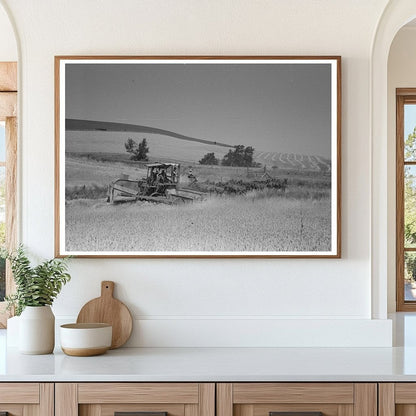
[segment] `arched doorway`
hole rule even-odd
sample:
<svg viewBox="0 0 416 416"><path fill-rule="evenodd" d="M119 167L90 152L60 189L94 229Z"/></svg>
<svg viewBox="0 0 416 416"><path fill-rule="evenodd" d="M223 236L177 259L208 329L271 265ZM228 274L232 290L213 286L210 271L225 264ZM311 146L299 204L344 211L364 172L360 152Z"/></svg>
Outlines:
<svg viewBox="0 0 416 416"><path fill-rule="evenodd" d="M372 270L372 317L378 319L385 319L387 315L387 303L388 293L391 288L391 280L395 262L395 248L393 248L395 236L391 236L392 230L391 224L395 217L395 194L392 188L391 168L389 170L389 141L395 139L388 136L388 128L389 111L388 106L388 60L390 48L394 38L401 28L416 17L416 3L412 0L399 0L388 4L381 18L375 35L372 52L371 71L371 107L372 120L371 124L372 148L371 168L372 174L372 234L371 238Z"/></svg>

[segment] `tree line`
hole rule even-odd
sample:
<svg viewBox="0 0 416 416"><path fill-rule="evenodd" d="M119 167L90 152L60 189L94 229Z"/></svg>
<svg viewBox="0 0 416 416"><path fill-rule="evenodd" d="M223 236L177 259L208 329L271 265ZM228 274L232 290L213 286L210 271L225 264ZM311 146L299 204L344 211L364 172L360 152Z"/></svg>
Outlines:
<svg viewBox="0 0 416 416"><path fill-rule="evenodd" d="M218 165L240 167L257 167L261 165L254 161L254 149L252 146L236 145L233 150L230 149L226 155L221 160L216 157L214 152L206 153L200 161L199 159L199 164L204 165ZM127 152L131 154L130 159L137 161L148 161L149 148L145 137L139 144L131 138L129 138L125 143L125 148Z"/></svg>
<svg viewBox="0 0 416 416"><path fill-rule="evenodd" d="M261 165L254 161L254 150L255 150L252 146L236 145L232 151L231 148L221 161L215 156L214 152L206 153L203 158L199 160L199 164L204 165L216 165L240 167L256 167Z"/></svg>

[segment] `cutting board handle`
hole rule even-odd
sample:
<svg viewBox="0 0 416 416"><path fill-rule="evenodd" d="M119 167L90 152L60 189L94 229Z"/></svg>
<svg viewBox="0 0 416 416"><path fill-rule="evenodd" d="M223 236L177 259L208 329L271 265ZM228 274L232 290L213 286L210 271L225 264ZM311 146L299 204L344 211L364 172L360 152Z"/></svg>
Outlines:
<svg viewBox="0 0 416 416"><path fill-rule="evenodd" d="M115 286L114 282L110 281L102 281L101 284L101 297L113 297L114 286Z"/></svg>

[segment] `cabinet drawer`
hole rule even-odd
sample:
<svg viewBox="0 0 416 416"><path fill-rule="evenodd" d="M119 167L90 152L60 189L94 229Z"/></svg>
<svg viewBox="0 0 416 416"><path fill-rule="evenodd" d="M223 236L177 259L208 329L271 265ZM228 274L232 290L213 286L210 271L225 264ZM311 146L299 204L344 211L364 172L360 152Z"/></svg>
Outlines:
<svg viewBox="0 0 416 416"><path fill-rule="evenodd" d="M0 415L17 416L35 415L50 416L54 416L54 405L53 384L47 383L0 383Z"/></svg>
<svg viewBox="0 0 416 416"><path fill-rule="evenodd" d="M379 383L379 416L412 416L416 415L416 383Z"/></svg>
<svg viewBox="0 0 416 416"><path fill-rule="evenodd" d="M377 416L377 385L373 383L233 383L222 383L217 385L217 416L333 416Z"/></svg>
<svg viewBox="0 0 416 416"><path fill-rule="evenodd" d="M94 416L111 416L124 413L133 415L137 413L141 416L215 416L215 384L211 383L60 383L55 385L56 409L56 416Z"/></svg>

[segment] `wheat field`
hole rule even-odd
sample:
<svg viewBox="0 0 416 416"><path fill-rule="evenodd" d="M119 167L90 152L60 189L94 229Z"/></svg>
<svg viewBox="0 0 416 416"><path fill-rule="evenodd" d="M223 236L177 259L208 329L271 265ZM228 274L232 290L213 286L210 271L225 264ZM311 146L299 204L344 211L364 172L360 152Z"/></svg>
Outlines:
<svg viewBox="0 0 416 416"><path fill-rule="evenodd" d="M190 251L205 252L240 251L246 252L271 251L285 252L296 251L329 251L331 243L331 214L330 197L319 200L307 199L290 199L283 197L259 198L253 193L236 197L211 198L205 201L191 204L173 206L141 202L110 205L100 200L76 200L66 201L66 251L117 251L130 252Z"/></svg>

